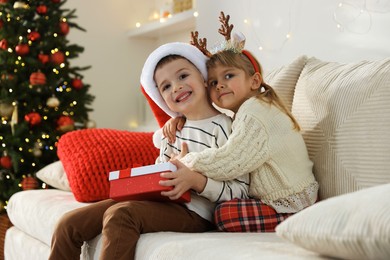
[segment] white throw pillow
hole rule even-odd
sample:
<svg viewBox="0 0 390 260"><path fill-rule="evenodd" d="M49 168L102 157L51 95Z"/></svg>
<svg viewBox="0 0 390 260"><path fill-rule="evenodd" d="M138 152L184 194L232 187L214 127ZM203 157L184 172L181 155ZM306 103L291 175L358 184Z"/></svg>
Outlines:
<svg viewBox="0 0 390 260"><path fill-rule="evenodd" d="M377 61L364 61L344 64L340 63L322 61L315 58L310 58L303 69L295 89L292 112L300 124L310 158L314 164L313 172L320 185L319 196L323 199L390 182L390 58Z"/></svg>
<svg viewBox="0 0 390 260"><path fill-rule="evenodd" d="M46 166L37 172L36 175L40 180L55 188L65 191L71 191L69 183L61 161L57 161L55 162L50 164Z"/></svg>
<svg viewBox="0 0 390 260"><path fill-rule="evenodd" d="M390 259L390 184L384 184L328 199L317 203L310 207L288 218L276 227L276 234L281 237L288 240L296 245L324 255L346 259Z"/></svg>
<svg viewBox="0 0 390 260"><path fill-rule="evenodd" d="M265 76L264 81L272 87L277 93L283 101L287 108L291 111L295 87L304 66L307 60L307 56L304 55L297 58L289 64L285 65L270 72Z"/></svg>

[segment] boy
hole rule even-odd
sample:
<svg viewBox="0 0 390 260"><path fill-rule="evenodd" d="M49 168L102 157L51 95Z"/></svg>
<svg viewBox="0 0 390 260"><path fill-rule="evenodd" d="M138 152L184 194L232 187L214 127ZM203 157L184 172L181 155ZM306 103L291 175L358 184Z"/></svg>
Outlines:
<svg viewBox="0 0 390 260"><path fill-rule="evenodd" d="M141 234L145 233L165 231L180 232L205 232L215 227L211 224L215 203L236 198L247 198L249 179L247 175L232 181L219 182L205 177L199 173L194 172L185 175L185 181L174 184L174 189L187 190L192 189L191 202L184 205L172 202L134 201L127 201L117 202L110 199L97 202L85 207L68 212L60 220L52 237L52 251L49 259L79 259L83 242L92 239L101 233L103 237L101 259L133 259L135 255L136 244ZM205 81L207 77L207 72L205 64L207 59L198 49L188 44L180 43L172 43L161 46L150 55L145 63L141 78L141 82L147 94L166 112L171 116L182 115L187 116L186 128L177 140L189 142L189 151L200 151L204 149L203 144L212 147L218 147L224 143L230 130L230 119L216 111L209 101ZM169 148L163 148L167 156L163 153L158 160L166 161L170 158ZM163 139L163 146L167 145ZM188 131L188 136L183 134Z"/></svg>
<svg viewBox="0 0 390 260"><path fill-rule="evenodd" d="M178 155L184 142L187 146L189 151L199 152L207 148L218 148L226 142L231 131L231 118L221 113L212 105L208 96L207 83L207 73L206 62L208 58L197 48L189 44L178 43L169 43L161 46L150 55L145 63L141 76L141 84L146 92L157 105L172 117L183 115L187 119L181 131L176 133L177 138L174 143L169 143L167 138L163 137L160 129L154 134L154 143L160 150L160 154L155 163L170 161L172 155ZM247 176L238 180L222 182L216 182L199 174L191 177L187 182L175 183L175 190L180 189L184 192L191 188L199 192L202 197L192 195L192 202L187 204L188 209L193 210L206 219L211 219L215 204L210 202L218 202L232 199L232 197L238 197L247 196L248 180ZM190 182L197 188L189 187Z"/></svg>

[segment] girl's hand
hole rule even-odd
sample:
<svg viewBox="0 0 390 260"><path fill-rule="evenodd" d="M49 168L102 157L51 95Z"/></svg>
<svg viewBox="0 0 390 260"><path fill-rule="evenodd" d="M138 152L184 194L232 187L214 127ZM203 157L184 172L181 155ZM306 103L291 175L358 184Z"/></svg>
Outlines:
<svg viewBox="0 0 390 260"><path fill-rule="evenodd" d="M161 192L162 195L168 197L172 200L178 199L182 194L190 189L192 189L199 193L203 191L205 187L207 182L207 178L201 174L197 172L191 170L179 161L175 160L171 162L177 166L177 172L167 172L161 173L161 177L168 179L166 180L162 180L158 183L163 186L173 186L173 189L169 191L165 191Z"/></svg>
<svg viewBox="0 0 390 260"><path fill-rule="evenodd" d="M179 160L185 156L188 152L188 147L187 143L183 142L181 145L181 150L180 154L176 155L177 154L171 154L171 158L170 161L177 160Z"/></svg>
<svg viewBox="0 0 390 260"><path fill-rule="evenodd" d="M167 121L164 125L162 129L163 135L167 138L169 143L174 143L176 138L176 131L181 131L183 127L186 120L185 117L175 117L177 118L172 118Z"/></svg>

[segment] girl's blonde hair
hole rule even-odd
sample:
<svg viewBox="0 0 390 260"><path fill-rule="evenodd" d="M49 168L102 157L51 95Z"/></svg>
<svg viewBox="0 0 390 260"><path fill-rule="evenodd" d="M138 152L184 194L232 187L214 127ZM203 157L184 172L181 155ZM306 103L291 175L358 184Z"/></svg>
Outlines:
<svg viewBox="0 0 390 260"><path fill-rule="evenodd" d="M256 73L254 66L251 62L248 57L240 52L236 52L232 50L225 50L213 54L207 62L207 69L214 68L219 64L224 66L233 67L243 70L248 76L252 76ZM274 105L287 115L288 115L293 123L295 129L299 131L300 127L297 121L292 114L287 108L282 101L273 88L264 82L263 74L261 65L254 56L251 54L255 63L257 64L262 80L259 90L259 92L256 97L260 100L270 104Z"/></svg>

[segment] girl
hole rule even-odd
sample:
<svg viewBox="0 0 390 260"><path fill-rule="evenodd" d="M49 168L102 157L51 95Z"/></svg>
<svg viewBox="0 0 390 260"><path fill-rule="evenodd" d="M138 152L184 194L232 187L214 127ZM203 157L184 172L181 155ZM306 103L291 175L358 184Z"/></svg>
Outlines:
<svg viewBox="0 0 390 260"><path fill-rule="evenodd" d="M251 197L260 199L261 203L270 206L278 213L295 213L315 203L317 199L318 185L312 172L312 163L309 159L307 150L297 122L292 115L285 107L273 89L263 81L260 64L248 51L237 48L228 48L213 54L207 63L209 92L212 100L219 107L233 111L235 114L232 126L232 132L226 144L219 148L211 148L198 153L188 153L178 161L173 161L180 169L174 173L165 173L164 177L173 179L164 181L164 185L174 185L186 171L196 171L216 180L227 180L236 178L243 174L250 174L250 182L249 193ZM173 188L174 190L164 193L172 198L180 196L183 192Z"/></svg>
<svg viewBox="0 0 390 260"><path fill-rule="evenodd" d="M225 42L219 46L223 47L212 55L206 48L206 39L197 40L198 32L192 43L210 58L207 62L209 92L211 100L219 107L230 110L235 113L231 134L228 141L221 148L210 148L198 153L191 152L185 155L186 150L184 145L182 152L174 162L180 169L174 173L164 173L163 176L170 179L162 183L171 187L180 182L184 173L193 171L200 172L207 177L222 181L234 179L239 176L249 174L250 178L249 195L254 198L259 199L261 203L281 214L297 212L315 203L318 192L318 185L312 172L312 166L298 123L282 102L274 90L263 81L261 66L251 53L243 49L245 44L245 37L241 34L235 34L231 40L231 32L234 26L229 23L230 16L221 12L219 19L222 25L218 32L225 37ZM184 191L176 187L172 190L163 193L171 198L179 198ZM215 215L217 220L218 208Z"/></svg>

